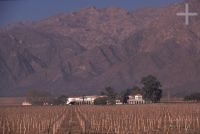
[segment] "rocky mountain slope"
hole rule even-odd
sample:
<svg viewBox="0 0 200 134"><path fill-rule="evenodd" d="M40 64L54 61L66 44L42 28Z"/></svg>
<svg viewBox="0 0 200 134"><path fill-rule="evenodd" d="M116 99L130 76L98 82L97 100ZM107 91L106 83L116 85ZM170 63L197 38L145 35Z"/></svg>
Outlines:
<svg viewBox="0 0 200 134"><path fill-rule="evenodd" d="M190 17L190 26L185 26L184 21L184 17L177 17L175 13L185 11L183 3L176 4L161 8L150 8L138 10L133 12L118 8L113 8L97 9L94 7L83 9L77 12L62 14L45 19L37 22L26 24L17 24L0 29L0 96L11 95L24 95L30 90L46 90L51 92L56 95L63 94L75 95L90 94L96 94L107 86L111 86L119 91L140 84L141 77L151 74L155 75L162 83L165 94L168 90L172 96L182 96L190 92L199 91L200 83L200 27L200 0L189 0L190 12L198 12L198 17Z"/></svg>

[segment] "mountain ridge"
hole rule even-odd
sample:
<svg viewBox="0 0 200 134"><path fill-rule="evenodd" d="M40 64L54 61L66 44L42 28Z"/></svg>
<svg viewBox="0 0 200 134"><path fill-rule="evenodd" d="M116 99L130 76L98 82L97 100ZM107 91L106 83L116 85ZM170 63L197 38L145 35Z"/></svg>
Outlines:
<svg viewBox="0 0 200 134"><path fill-rule="evenodd" d="M31 90L46 90L56 95L63 94L75 95L90 94L98 94L98 92L107 86L111 86L119 91L124 89L133 87L135 85L140 85L140 78L150 74L157 76L163 85L164 95L170 92L172 96L179 97L198 90L200 79L200 50L200 28L198 24L200 20L200 16L195 17L190 19L190 26L184 26L184 17L177 17L175 13L184 11L184 3L181 3L161 8L140 10L133 12L122 9L116 8L98 9L93 7L81 10L73 13L57 15L34 23L14 25L1 29L0 34L0 92L1 96L22 96ZM198 0L187 1L191 7L191 11L200 13L200 4Z"/></svg>

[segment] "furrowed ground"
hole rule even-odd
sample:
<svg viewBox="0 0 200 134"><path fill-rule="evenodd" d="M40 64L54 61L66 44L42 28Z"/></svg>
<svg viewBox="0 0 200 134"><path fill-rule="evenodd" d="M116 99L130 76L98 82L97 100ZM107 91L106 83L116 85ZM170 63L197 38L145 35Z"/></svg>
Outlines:
<svg viewBox="0 0 200 134"><path fill-rule="evenodd" d="M200 104L156 104L154 105L132 105L110 106L54 106L32 107L0 107L0 133L3 134L200 134Z"/></svg>

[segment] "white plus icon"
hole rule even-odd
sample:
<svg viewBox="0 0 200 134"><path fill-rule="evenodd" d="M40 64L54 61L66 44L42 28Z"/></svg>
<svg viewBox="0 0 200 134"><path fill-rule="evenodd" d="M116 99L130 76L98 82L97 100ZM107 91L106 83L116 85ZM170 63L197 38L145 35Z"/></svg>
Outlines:
<svg viewBox="0 0 200 134"><path fill-rule="evenodd" d="M177 16L184 16L185 18L185 24L188 25L189 25L189 17L192 16L196 16L199 14L195 13L190 13L189 10L189 5L187 4L185 4L185 13L177 13Z"/></svg>

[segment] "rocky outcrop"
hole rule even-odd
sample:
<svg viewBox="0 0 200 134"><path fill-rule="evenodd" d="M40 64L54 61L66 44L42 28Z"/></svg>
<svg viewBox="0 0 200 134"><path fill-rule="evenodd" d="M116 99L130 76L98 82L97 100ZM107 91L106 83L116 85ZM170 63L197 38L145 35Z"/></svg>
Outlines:
<svg viewBox="0 0 200 134"><path fill-rule="evenodd" d="M140 85L140 81L141 77L152 74L159 78L162 83L164 91L169 91L174 96L182 96L190 92L197 91L200 84L200 26L198 25L200 21L200 16L190 18L190 26L184 26L184 17L177 17L175 13L184 11L184 2L178 4L170 5L166 7L154 9L144 9L133 12L118 8L114 8L98 9L94 7L83 9L78 12L68 13L55 16L30 24L18 24L6 27L0 30L0 95L24 95L30 90L47 90L56 95L63 94L76 95L97 93L108 85L120 90L131 87L135 85ZM192 12L196 12L200 14L199 1L195 0L188 1Z"/></svg>

